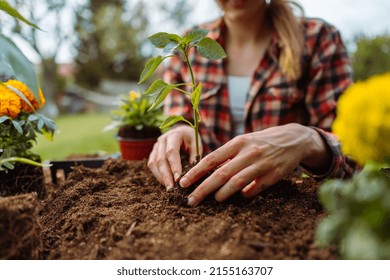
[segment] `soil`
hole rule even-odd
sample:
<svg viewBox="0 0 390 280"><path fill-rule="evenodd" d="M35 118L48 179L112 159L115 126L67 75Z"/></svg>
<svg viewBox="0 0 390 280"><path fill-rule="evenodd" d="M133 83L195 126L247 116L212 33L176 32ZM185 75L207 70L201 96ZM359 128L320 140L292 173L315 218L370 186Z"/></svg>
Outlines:
<svg viewBox="0 0 390 280"><path fill-rule="evenodd" d="M158 138L161 134L161 130L157 127L153 127L145 126L140 130L139 130L132 126L123 126L119 128L118 132L118 136L124 138L142 139L153 138Z"/></svg>
<svg viewBox="0 0 390 280"><path fill-rule="evenodd" d="M38 198L43 199L46 195L46 191L42 168L24 164L15 164L15 168L11 170L7 170L7 172L0 172L0 197L14 196L20 194L36 192L38 196Z"/></svg>
<svg viewBox="0 0 390 280"><path fill-rule="evenodd" d="M311 179L291 176L270 188L254 199L246 199L238 194L225 203L217 203L211 197L195 208L188 207L186 197L190 190L184 190L178 187L169 193L157 182L147 168L145 161L127 161L119 159L108 159L101 168L93 169L80 166L75 167L64 183L59 186L44 200L40 201L39 222L41 229L42 243L37 243L40 259L338 259L336 248L318 249L314 243L314 234L316 225L325 214L317 198L317 191L319 183ZM37 257L32 255L24 255L33 258Z"/></svg>

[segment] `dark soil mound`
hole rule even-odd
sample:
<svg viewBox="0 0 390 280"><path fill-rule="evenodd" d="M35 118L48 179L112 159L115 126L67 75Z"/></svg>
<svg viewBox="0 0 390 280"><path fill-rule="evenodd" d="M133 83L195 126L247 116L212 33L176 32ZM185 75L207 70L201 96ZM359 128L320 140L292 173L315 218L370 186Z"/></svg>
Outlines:
<svg viewBox="0 0 390 280"><path fill-rule="evenodd" d="M323 215L323 211L318 201L316 193L318 185L314 180L301 178L284 180L251 201L238 195L223 204L215 202L211 197L195 208L186 207L186 195L179 189L168 192L157 182L147 168L145 162L135 162L119 160L107 160L101 169L90 169L80 166L75 168L66 181L50 198L43 202L41 213L41 223L43 227L44 244L43 259L50 259L331 259L337 257L336 252L330 249L317 249L314 244L314 232L316 224Z"/></svg>
<svg viewBox="0 0 390 280"><path fill-rule="evenodd" d="M41 255L42 247L41 227L38 221L38 208L39 202L36 193L30 193L28 194L24 194L6 197L0 197L0 259L39 259Z"/></svg>

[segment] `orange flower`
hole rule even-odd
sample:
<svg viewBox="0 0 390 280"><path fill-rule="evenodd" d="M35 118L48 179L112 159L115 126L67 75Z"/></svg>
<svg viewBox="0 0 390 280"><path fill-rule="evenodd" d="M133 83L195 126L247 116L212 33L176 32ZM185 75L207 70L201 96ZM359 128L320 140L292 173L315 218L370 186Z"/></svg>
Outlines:
<svg viewBox="0 0 390 280"><path fill-rule="evenodd" d="M16 118L19 114L21 110L21 99L11 90L5 86L0 84L0 116L8 116L12 118Z"/></svg>
<svg viewBox="0 0 390 280"><path fill-rule="evenodd" d="M44 105L46 101L44 97L43 93L41 89L39 89L39 90L40 105L31 91L28 87L28 86L21 82L17 80L10 80L4 83L4 84L8 85L18 90L24 95L34 108L36 110L40 108ZM32 113L33 111L31 107L24 101L22 99L22 111L24 111Z"/></svg>
<svg viewBox="0 0 390 280"><path fill-rule="evenodd" d="M18 90L24 95L34 108L34 109L38 109L39 108L39 104L30 90L27 85L17 80L10 80L4 83L5 84L14 88ZM32 113L33 109L23 100L21 102L22 106L21 110L27 112Z"/></svg>

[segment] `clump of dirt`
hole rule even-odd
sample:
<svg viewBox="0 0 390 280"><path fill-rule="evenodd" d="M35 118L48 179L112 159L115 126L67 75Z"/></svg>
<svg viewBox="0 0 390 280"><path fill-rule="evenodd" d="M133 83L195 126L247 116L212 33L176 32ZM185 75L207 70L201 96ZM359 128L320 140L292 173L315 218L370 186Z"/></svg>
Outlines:
<svg viewBox="0 0 390 280"><path fill-rule="evenodd" d="M14 195L37 192L39 199L43 199L47 194L44 180L43 172L42 168L25 164L15 164L14 169L0 172L0 197L14 196Z"/></svg>
<svg viewBox="0 0 390 280"><path fill-rule="evenodd" d="M314 245L314 233L317 223L325 215L317 197L318 182L307 178L289 178L280 182L253 199L246 199L238 194L224 203L217 203L211 196L195 208L187 207L188 189L175 188L169 192L158 183L148 169L145 161L129 161L109 159L101 168L91 169L81 166L75 167L67 179L43 204L40 214L43 231L43 251L42 258L47 259L333 259L338 257L335 248L320 249Z"/></svg>
<svg viewBox="0 0 390 280"><path fill-rule="evenodd" d="M39 204L36 193L30 193L28 194L24 194L6 197L0 197L0 259L39 259L41 255L42 247L41 225L39 224L38 209Z"/></svg>

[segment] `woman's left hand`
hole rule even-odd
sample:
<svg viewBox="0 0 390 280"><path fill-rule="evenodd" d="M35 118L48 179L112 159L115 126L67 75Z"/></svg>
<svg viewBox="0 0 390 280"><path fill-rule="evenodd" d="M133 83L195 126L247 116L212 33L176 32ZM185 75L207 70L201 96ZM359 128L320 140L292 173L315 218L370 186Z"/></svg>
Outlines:
<svg viewBox="0 0 390 280"><path fill-rule="evenodd" d="M317 132L313 129L297 124L288 124L288 125L273 127L260 131L238 136L205 157L180 180L181 187L188 187L212 171L214 172L198 186L190 195L187 202L191 206L196 206L211 193L215 192L215 199L220 202L226 200L235 193L239 191L246 197L252 197L279 181L293 170L301 163L312 156L327 155L326 145Z"/></svg>

